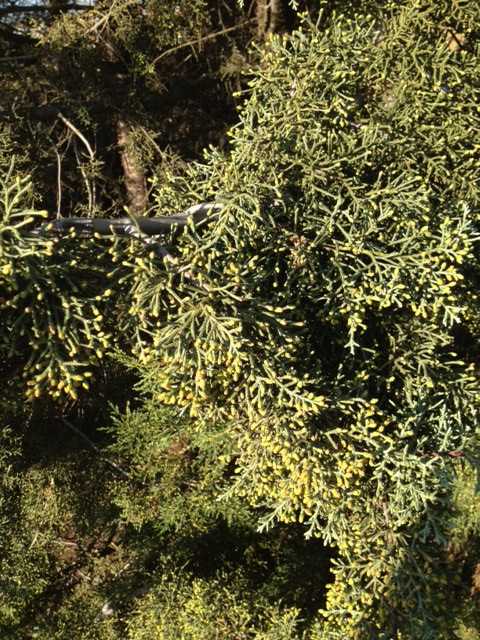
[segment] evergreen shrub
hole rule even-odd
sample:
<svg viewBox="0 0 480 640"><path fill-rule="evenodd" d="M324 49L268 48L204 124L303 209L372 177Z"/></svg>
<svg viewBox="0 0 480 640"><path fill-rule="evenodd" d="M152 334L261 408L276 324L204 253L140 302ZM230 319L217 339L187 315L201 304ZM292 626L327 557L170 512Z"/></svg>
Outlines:
<svg viewBox="0 0 480 640"><path fill-rule="evenodd" d="M137 350L143 390L159 403L175 405L196 419L197 429L207 435L215 424L226 425L236 444L231 459L236 471L222 499L240 496L265 514L260 527L267 528L278 522L304 522L306 536L319 536L340 551L317 634L318 638L451 638L457 605L470 597L465 587L454 593L447 586L458 568L449 560L447 543L456 474L476 461L479 399L478 358L478 315L479 77L478 47L474 30L480 9L465 4L452 16L449 3L424 4L387 2L381 15L331 13L320 26L307 23L289 38L272 38L253 77L239 124L230 132L231 152L228 157L212 149L202 162L155 185L159 212L179 210L195 202L214 200L223 204L223 212L203 230L190 229L178 242L175 269L163 270L152 261L138 260L131 277L132 322L141 328ZM452 47L450 35L461 30L463 46Z"/></svg>
<svg viewBox="0 0 480 640"><path fill-rule="evenodd" d="M10 222L16 206L8 192L1 229L1 294L10 300L5 324L42 347L26 369L38 365L42 378L31 378L34 396L62 381L76 395L77 383L88 384L80 371L102 355L110 330L94 300L99 297L117 321L114 331L135 348L131 363L140 375L139 390L155 406L171 405L182 419L192 419L188 437L200 453L200 474L219 457L221 471L207 491L218 502L240 501L259 511L262 531L281 523L304 523L306 537L319 537L338 551L325 605L309 632L310 639L438 639L475 636L474 589L478 528L469 520L464 482L478 466L479 359L479 87L478 26L480 7L475 3L409 1L344 5L320 13L318 25L305 20L298 33L270 39L253 74L238 125L230 132L230 153L210 149L203 160L153 182L157 214L179 211L197 202L215 201L224 205L219 215L201 228L189 228L176 242L168 266L124 243L113 243L109 260L94 267L110 270L111 282L101 284L82 267L76 274L68 326L66 312L48 326L48 307L34 307L42 322L31 321L22 307L15 318L10 310L24 290L39 298L38 282L61 301L65 285L52 288L52 272L66 279L70 266L50 259L48 243L37 242L34 251ZM198 625L204 624L203 611L212 606L209 588L200 584L180 601L195 603ZM126 455L143 482L152 480L134 454ZM67 374L78 342L81 348L74 364L79 379ZM101 287L116 285L121 295L112 301ZM159 625L155 608L148 610L146 624ZM57 351L68 345L67 330L75 348L74 353ZM138 439L144 457L150 445Z"/></svg>
<svg viewBox="0 0 480 640"><path fill-rule="evenodd" d="M223 574L211 579L195 579L177 570L174 574L165 573L157 584L139 604L136 611L131 615L128 625L128 640L174 640L178 638L185 640L209 640L213 638L220 640L293 640L298 636L296 632L298 609L279 609L250 590L242 575Z"/></svg>

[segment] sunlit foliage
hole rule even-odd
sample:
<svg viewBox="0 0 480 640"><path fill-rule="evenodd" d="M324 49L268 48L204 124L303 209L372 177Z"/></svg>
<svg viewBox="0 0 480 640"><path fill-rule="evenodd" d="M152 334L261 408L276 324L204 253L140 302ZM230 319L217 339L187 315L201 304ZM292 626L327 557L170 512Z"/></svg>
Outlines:
<svg viewBox="0 0 480 640"><path fill-rule="evenodd" d="M170 638L179 628L185 638L207 638L214 628L226 638L240 628L245 638L325 640L425 640L476 637L480 563L476 476L479 462L479 180L480 68L477 35L480 8L474 3L408 2L321 3L317 23L305 18L298 32L268 39L251 74L238 124L229 131L229 153L210 148L202 161L151 170L155 214L163 215L205 201L222 206L207 224L190 228L169 244L172 257L167 263L130 241L84 243L76 237L53 242L24 234L42 214L32 208L28 180L8 170L4 177L0 239L3 352L24 370L30 397L64 392L77 399L109 347L121 347L121 358L137 375L141 407L113 411L105 453L116 462L111 502L128 534L124 536L129 579L115 592L121 570L101 583L106 594L119 596L112 614L123 638ZM250 571L253 563L245 551L241 571L221 567L209 573L186 553L219 525L265 534L300 528L312 545L322 541L331 566L314 585L322 594L314 608L278 605L286 590L272 586L266 596ZM84 598L92 612L101 600L95 584ZM65 608L57 620L68 620L74 609ZM41 592L46 569L31 593ZM134 46L125 33L118 33L126 47ZM107 622L105 638L116 632Z"/></svg>
<svg viewBox="0 0 480 640"><path fill-rule="evenodd" d="M273 39L253 80L240 123L231 133L232 151L227 159L212 150L203 164L156 186L159 212L174 201L179 209L194 201L220 201L225 209L205 232L188 232L178 245L176 270L164 272L152 262L138 262L134 271L132 317L143 328L138 350L143 366L143 389L159 402L180 406L208 430L213 422L227 423L236 436L235 479L226 495L238 495L269 512L262 527L278 522L304 521L307 535L321 536L340 550L320 637L367 638L377 630L392 635L402 630L406 637L451 637L445 564L445 518L456 472L471 459L478 419L479 388L478 371L478 150L475 143L478 120L478 60L474 40L463 48L448 47L443 8L408 4L378 17L356 14L355 21L335 14L322 31L309 24L288 40Z"/></svg>

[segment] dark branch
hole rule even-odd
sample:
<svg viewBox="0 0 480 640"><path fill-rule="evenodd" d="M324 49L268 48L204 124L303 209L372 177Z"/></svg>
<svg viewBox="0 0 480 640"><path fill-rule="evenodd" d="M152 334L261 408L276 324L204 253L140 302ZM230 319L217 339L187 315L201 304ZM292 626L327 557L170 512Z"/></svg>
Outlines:
<svg viewBox="0 0 480 640"><path fill-rule="evenodd" d="M40 54L32 54L28 55L24 55L12 56L0 58L0 64L20 63L25 64L32 64L38 60Z"/></svg>
<svg viewBox="0 0 480 640"><path fill-rule="evenodd" d="M18 6L13 6L2 8L0 8L0 17L2 16L19 13L39 13L64 11L75 10L87 10L93 7L74 3L58 7L40 5Z"/></svg>
<svg viewBox="0 0 480 640"><path fill-rule="evenodd" d="M28 45L30 44L35 45L36 42L34 38L26 34L23 34L16 31L9 25L4 24L0 22L0 36L8 40L13 44L22 45Z"/></svg>
<svg viewBox="0 0 480 640"><path fill-rule="evenodd" d="M112 461L104 456L102 451L88 436L70 422L64 418L62 418L63 423L87 443L104 461L120 474L129 480L132 480L132 478L128 472ZM134 481L139 482L138 479ZM142 482L139 483L144 486Z"/></svg>

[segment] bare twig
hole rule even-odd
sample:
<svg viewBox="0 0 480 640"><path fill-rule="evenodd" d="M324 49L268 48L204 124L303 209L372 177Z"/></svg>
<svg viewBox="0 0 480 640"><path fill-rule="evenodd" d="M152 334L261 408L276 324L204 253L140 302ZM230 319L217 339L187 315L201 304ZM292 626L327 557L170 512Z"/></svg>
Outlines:
<svg viewBox="0 0 480 640"><path fill-rule="evenodd" d="M83 35L87 35L92 32L97 31L98 28L108 22L111 17L113 10L118 3L118 0L113 0L113 1L107 13L103 16L90 28ZM123 8L125 8L133 4L137 4L139 0L131 0L130 2L126 2Z"/></svg>
<svg viewBox="0 0 480 640"><path fill-rule="evenodd" d="M93 211L93 199L92 186L84 169L82 163L81 159L78 152L76 139L74 141L74 151L77 162L79 169L84 181L86 188L88 199L88 210L90 216Z"/></svg>
<svg viewBox="0 0 480 640"><path fill-rule="evenodd" d="M90 144L83 134L61 113L58 113L58 117L63 121L65 125L71 129L84 144L89 154L92 161L94 160L95 155Z"/></svg>
<svg viewBox="0 0 480 640"><path fill-rule="evenodd" d="M104 456L100 448L96 446L94 442L84 433L69 421L63 417L62 419L63 423L71 430L75 433L87 443L101 458L105 462L109 465L124 477L131 481L140 482L136 479L133 479L128 472L123 469L118 465Z"/></svg>
<svg viewBox="0 0 480 640"><path fill-rule="evenodd" d="M145 127L141 126L140 129L145 136L150 142L160 156L162 156L162 151L158 144L157 143Z"/></svg>
<svg viewBox="0 0 480 640"><path fill-rule="evenodd" d="M79 544L75 542L61 539L56 539L58 540L53 540L52 543L74 548L78 548L79 546Z"/></svg>
<svg viewBox="0 0 480 640"><path fill-rule="evenodd" d="M96 206L96 188L94 179L88 177L83 169L82 164L78 156L76 145L74 145L75 153L79 167L85 182L89 201L88 210L91 216ZM95 154L90 144L84 135L79 131L77 127L61 113L58 113L58 117L82 142L86 148L89 155L92 169L95 161Z"/></svg>
<svg viewBox="0 0 480 640"><path fill-rule="evenodd" d="M62 167L61 162L61 157L56 147L54 147L54 151L56 156L57 164L57 211L56 215L57 219L61 217L62 192L61 171Z"/></svg>
<svg viewBox="0 0 480 640"><path fill-rule="evenodd" d="M172 47L168 49L163 52L153 60L151 64L154 65L158 63L162 58L167 56L177 51L187 47L200 44L205 41L213 39L232 31L237 30L242 27L252 22L254 22L251 18L238 24L207 35L199 38L193 39L179 45Z"/></svg>

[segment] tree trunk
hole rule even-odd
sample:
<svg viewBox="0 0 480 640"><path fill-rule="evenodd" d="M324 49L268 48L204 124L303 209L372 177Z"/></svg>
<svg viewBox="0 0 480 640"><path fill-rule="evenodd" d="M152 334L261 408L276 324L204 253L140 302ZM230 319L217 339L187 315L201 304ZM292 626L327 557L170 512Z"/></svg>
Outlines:
<svg viewBox="0 0 480 640"><path fill-rule="evenodd" d="M285 4L284 0L257 0L256 11L258 35L261 38L265 37L267 33L277 33L283 30L284 26L285 12Z"/></svg>
<svg viewBox="0 0 480 640"><path fill-rule="evenodd" d="M141 161L134 149L131 133L131 129L128 123L119 118L117 122L117 143L121 159L124 177L124 181L127 197L127 205L130 213L137 215L143 215L147 207L147 190L145 174Z"/></svg>

